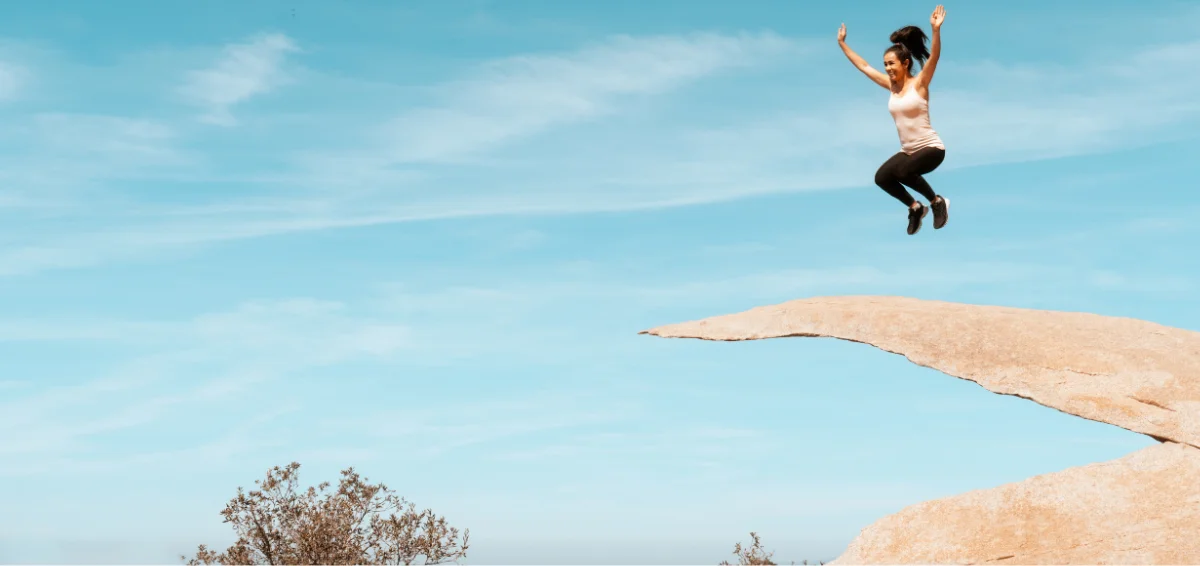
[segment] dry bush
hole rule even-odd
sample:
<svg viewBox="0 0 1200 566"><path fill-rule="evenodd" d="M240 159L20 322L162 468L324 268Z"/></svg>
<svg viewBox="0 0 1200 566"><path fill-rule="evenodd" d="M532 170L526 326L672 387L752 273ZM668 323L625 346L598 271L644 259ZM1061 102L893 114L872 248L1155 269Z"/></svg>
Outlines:
<svg viewBox="0 0 1200 566"><path fill-rule="evenodd" d="M734 544L734 555L738 557L738 566L774 566L776 563L771 560L775 552L765 553L762 546L761 541L757 533L752 531L750 533L753 543L749 548L744 548L740 542ZM718 566L733 566L727 561L723 561ZM809 564L806 559L802 564ZM822 561L818 564L824 564Z"/></svg>
<svg viewBox="0 0 1200 566"><path fill-rule="evenodd" d="M344 470L336 492L326 493L331 484L325 482L302 493L296 491L298 463L293 462L285 468L273 467L264 480L256 480L259 489L246 493L240 488L221 513L226 523L231 523L238 537L235 543L219 554L200 544L194 558L181 557L190 566L205 564L333 565L338 564L414 564L421 557L424 564L437 564L465 557L468 544L469 530L463 532L462 541L458 541L459 531L428 509L418 514L413 504L397 496L383 484L370 485L351 468Z"/></svg>
<svg viewBox="0 0 1200 566"><path fill-rule="evenodd" d="M739 560L738 564L742 566L759 565L776 565L771 559L774 553L764 553L760 539L756 532L749 532L754 544L749 548L743 548L741 542L735 543L734 554ZM731 566L728 561L724 561L718 566Z"/></svg>

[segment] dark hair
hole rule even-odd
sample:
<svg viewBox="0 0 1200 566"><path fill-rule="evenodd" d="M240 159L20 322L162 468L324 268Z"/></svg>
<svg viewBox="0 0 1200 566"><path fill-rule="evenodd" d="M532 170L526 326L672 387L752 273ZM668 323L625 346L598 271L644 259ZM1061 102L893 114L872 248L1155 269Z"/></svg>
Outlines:
<svg viewBox="0 0 1200 566"><path fill-rule="evenodd" d="M890 41L894 44L885 51L885 55L889 52L895 53L902 63L907 62L911 73L914 59L923 65L930 55L926 44L927 36L919 27L910 25L899 29L891 34Z"/></svg>

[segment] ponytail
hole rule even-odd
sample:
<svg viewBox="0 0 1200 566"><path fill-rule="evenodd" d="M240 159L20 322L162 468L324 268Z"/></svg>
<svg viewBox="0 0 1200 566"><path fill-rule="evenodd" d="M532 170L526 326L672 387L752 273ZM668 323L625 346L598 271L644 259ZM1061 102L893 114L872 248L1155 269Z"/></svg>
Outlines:
<svg viewBox="0 0 1200 566"><path fill-rule="evenodd" d="M914 69L913 61L915 60L922 65L929 58L929 52L926 44L927 36L919 27L910 25L899 29L891 34L890 40L893 44L886 52L895 52L898 58L909 63L910 72Z"/></svg>

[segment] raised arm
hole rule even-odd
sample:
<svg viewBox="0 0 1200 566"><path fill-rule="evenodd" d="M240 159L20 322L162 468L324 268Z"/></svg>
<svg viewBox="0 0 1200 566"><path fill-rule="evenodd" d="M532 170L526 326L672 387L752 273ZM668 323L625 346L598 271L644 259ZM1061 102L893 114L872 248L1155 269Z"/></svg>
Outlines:
<svg viewBox="0 0 1200 566"><path fill-rule="evenodd" d="M930 19L932 30L932 34L929 58L924 64L917 78L917 86L925 98L928 98L928 87L934 75L939 58L941 49L940 28L944 20L945 12L943 5L938 5L935 9Z"/></svg>
<svg viewBox="0 0 1200 566"><path fill-rule="evenodd" d="M851 49L845 42L846 32L845 24L843 23L838 32L838 43L846 56L856 68L877 84L886 89L890 89L890 81L885 74L873 68L860 56Z"/></svg>

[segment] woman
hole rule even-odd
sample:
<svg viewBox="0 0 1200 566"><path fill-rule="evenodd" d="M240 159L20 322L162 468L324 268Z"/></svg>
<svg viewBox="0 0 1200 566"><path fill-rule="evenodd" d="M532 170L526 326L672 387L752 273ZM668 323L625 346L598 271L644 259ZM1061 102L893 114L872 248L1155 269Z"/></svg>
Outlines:
<svg viewBox="0 0 1200 566"><path fill-rule="evenodd" d="M893 44L883 53L886 75L871 67L866 61L847 46L845 23L839 29L838 42L848 59L862 72L879 85L892 91L887 105L894 119L901 144L901 150L885 162L876 173L875 183L888 193L909 207L908 235L917 233L929 208L914 199L903 186L910 187L929 200L934 214L934 229L940 229L948 220L948 199L936 194L923 177L941 164L945 155L945 148L938 134L931 128L928 109L929 88L940 54L940 29L945 13L944 6L938 5L931 16L932 40L930 50L925 47L926 36L918 26L907 26L894 32L890 38ZM923 63L920 72L913 74L914 60Z"/></svg>

